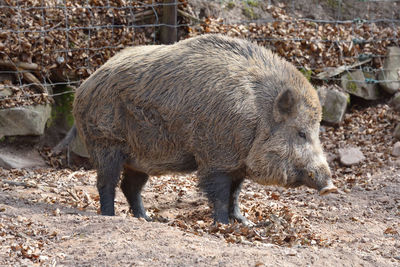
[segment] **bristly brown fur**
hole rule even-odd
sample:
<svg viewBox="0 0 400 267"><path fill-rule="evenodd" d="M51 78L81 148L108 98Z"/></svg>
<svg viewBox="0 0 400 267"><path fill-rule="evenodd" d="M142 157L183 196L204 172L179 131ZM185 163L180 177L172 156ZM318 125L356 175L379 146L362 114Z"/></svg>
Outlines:
<svg viewBox="0 0 400 267"><path fill-rule="evenodd" d="M170 171L169 167L195 159L200 170L212 170L226 171L241 168L249 152L261 119L270 120L272 102L281 89L294 88L307 106L313 111L315 119L319 121L321 112L317 95L304 77L293 66L267 50L247 41L218 35L207 35L183 41L171 46L146 46L127 48L115 56L93 74L77 91L74 106L74 113L78 130L89 150L97 150L104 146L120 146L132 159L132 163L137 168L149 174L158 174Z"/></svg>
<svg viewBox="0 0 400 267"><path fill-rule="evenodd" d="M199 186L204 190L213 206L215 221L227 223L232 219L249 224L247 220L240 212L238 201L241 185L245 177L263 184L276 184L288 187L304 184L322 191L333 190L329 169L320 144L318 135L321 110L317 94L305 77L292 65L264 48L245 40L231 38L220 35L204 35L167 46L144 46L128 48L114 56L83 83L76 93L73 112L78 133L85 143L91 159L97 170L97 187L99 191L102 215L114 215L115 188L123 170L121 187L135 216L149 219L143 206L140 193L149 176L175 172L192 172L197 170L200 181Z"/></svg>

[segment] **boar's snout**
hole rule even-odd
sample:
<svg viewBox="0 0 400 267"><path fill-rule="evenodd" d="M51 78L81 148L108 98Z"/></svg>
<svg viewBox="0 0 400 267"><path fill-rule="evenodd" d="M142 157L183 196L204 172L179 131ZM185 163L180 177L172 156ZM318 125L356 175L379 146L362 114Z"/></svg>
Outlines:
<svg viewBox="0 0 400 267"><path fill-rule="evenodd" d="M337 187L335 186L334 185L331 179L331 174L329 168L326 166L321 167L318 171L312 171L308 173L305 184L310 187L317 189L320 195L324 195L338 191Z"/></svg>
<svg viewBox="0 0 400 267"><path fill-rule="evenodd" d="M322 195L326 195L326 194L338 192L338 190L336 186L335 187L330 179L328 183L326 186L325 186L319 189L319 194Z"/></svg>

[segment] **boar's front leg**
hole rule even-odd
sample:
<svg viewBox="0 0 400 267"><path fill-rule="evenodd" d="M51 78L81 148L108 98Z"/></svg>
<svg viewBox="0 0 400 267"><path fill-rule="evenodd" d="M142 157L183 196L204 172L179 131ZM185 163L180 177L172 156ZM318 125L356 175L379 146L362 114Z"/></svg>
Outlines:
<svg viewBox="0 0 400 267"><path fill-rule="evenodd" d="M200 177L200 182L199 186L206 194L209 200L213 207L213 214L214 222L219 222L225 224L229 224L229 212L230 194L232 181L231 177L224 173L213 173L204 177Z"/></svg>
<svg viewBox="0 0 400 267"><path fill-rule="evenodd" d="M229 208L230 206L229 215L230 219L235 220L247 226L252 226L255 224L249 220L244 216L242 214L239 207L239 196L241 189L242 184L244 180L243 178L239 178L232 181L230 197L230 201Z"/></svg>
<svg viewBox="0 0 400 267"><path fill-rule="evenodd" d="M122 183L121 181L121 188L124 194L127 199L130 206L130 210L135 217L139 218L143 218L150 222L150 218L146 214L143 204L141 194L142 189L146 183L148 179L148 175L144 173L136 171L128 167L124 168Z"/></svg>
<svg viewBox="0 0 400 267"><path fill-rule="evenodd" d="M234 179L237 177L225 173L217 172L209 175L205 177L200 177L200 186L207 196L214 209L213 216L215 222L219 222L224 224L228 224L230 219L236 220L247 225L251 224L240 212L238 202L238 198L243 180L244 179Z"/></svg>

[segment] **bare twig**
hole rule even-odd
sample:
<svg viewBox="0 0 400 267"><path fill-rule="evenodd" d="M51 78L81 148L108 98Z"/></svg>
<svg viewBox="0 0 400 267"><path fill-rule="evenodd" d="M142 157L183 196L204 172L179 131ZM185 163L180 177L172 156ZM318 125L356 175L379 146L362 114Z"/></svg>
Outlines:
<svg viewBox="0 0 400 267"><path fill-rule="evenodd" d="M8 68L16 71L16 70L20 69L27 70L38 70L39 66L35 63L21 62L16 62L16 63L9 61L0 60L0 66Z"/></svg>
<svg viewBox="0 0 400 267"><path fill-rule="evenodd" d="M2 179L1 182L7 184L15 186L33 187L37 187L37 185L31 184L33 183L25 182L19 182L10 180Z"/></svg>
<svg viewBox="0 0 400 267"><path fill-rule="evenodd" d="M205 22L205 21L193 16L190 14L182 10L178 9L178 14L184 17L186 17L190 19L195 22L204 24Z"/></svg>
<svg viewBox="0 0 400 267"><path fill-rule="evenodd" d="M68 189L67 188L67 192L72 196L75 201L80 202L80 200L77 196L72 190Z"/></svg>
<svg viewBox="0 0 400 267"><path fill-rule="evenodd" d="M134 14L134 18L133 22L139 22L147 19L150 18L154 17L155 15L153 10L145 10L147 11L139 12Z"/></svg>
<svg viewBox="0 0 400 267"><path fill-rule="evenodd" d="M31 70L34 71L39 69L39 66L35 63L22 62L18 62L17 61L16 66L19 68L27 70Z"/></svg>
<svg viewBox="0 0 400 267"><path fill-rule="evenodd" d="M34 84L40 91L42 93L48 94L47 90L36 77L31 73L27 70L36 70L38 69L38 65L34 63L21 62L17 62L15 63L11 61L6 61L0 60L0 67L4 67L17 72L21 74L23 79L28 82Z"/></svg>
<svg viewBox="0 0 400 267"><path fill-rule="evenodd" d="M355 67L365 64L371 61L372 60L371 58L360 62L358 62L352 65L348 66L345 65L319 73L316 77L318 79L325 79L330 78Z"/></svg>

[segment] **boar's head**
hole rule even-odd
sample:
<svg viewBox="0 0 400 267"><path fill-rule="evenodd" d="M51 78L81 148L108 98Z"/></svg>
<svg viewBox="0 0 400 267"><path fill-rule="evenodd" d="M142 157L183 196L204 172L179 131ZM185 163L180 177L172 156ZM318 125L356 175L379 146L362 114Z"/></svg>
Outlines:
<svg viewBox="0 0 400 267"><path fill-rule="evenodd" d="M279 88L266 95L260 97L262 103L257 104L259 108L264 114L261 118L253 144L246 161L248 178L262 184L273 184L288 187L296 187L302 185L317 189L322 195L338 190L332 183L330 170L323 152L319 138L319 131L322 111L320 103L316 92L308 81L304 81L303 77L296 77L290 82L285 81L279 83ZM263 104L266 108L259 107Z"/></svg>

